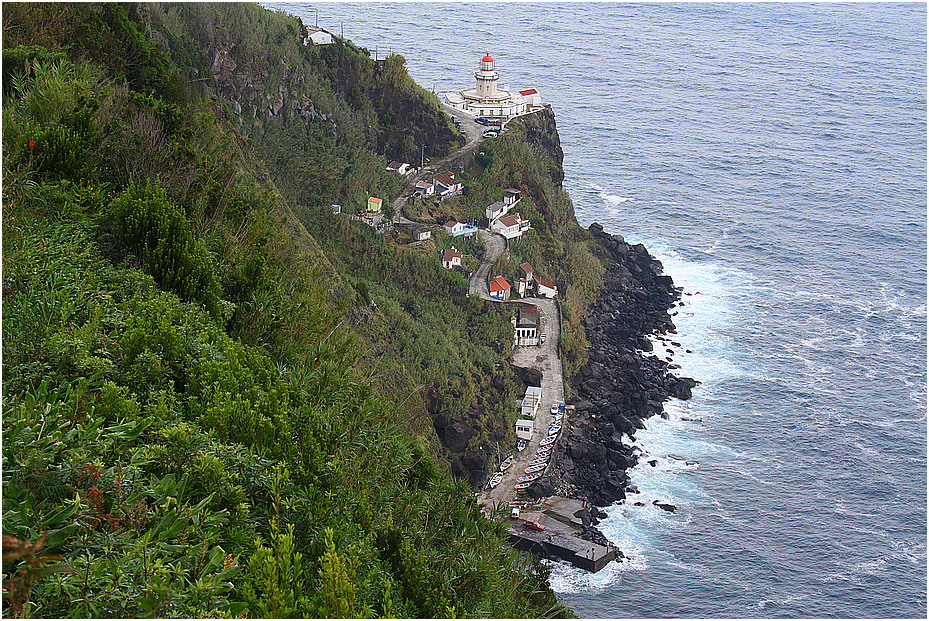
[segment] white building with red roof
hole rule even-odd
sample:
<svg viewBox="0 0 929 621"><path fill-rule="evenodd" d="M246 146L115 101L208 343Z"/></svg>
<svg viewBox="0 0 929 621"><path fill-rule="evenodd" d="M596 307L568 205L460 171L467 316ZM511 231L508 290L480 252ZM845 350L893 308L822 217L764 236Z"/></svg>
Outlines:
<svg viewBox="0 0 929 621"><path fill-rule="evenodd" d="M501 89L498 85L499 75L496 69L496 61L487 53L481 60L478 70L474 73L475 81L475 87L453 92L446 93L445 100L447 104L457 109L475 116L496 118L505 120L529 111L529 105L525 97L518 92L512 92L506 89ZM538 106L541 106L541 99L536 89L527 89L533 93L529 96L538 98Z"/></svg>
<svg viewBox="0 0 929 621"><path fill-rule="evenodd" d="M442 196L454 195L461 192L463 187L462 182L456 178L454 174L450 171L444 171L435 174L433 178L433 182L435 186L435 192Z"/></svg>
<svg viewBox="0 0 929 621"><path fill-rule="evenodd" d="M524 262L519 265L517 270L516 289L520 296L525 296L529 286L533 281L533 268L528 262Z"/></svg>
<svg viewBox="0 0 929 621"><path fill-rule="evenodd" d="M523 233L530 228L530 221L523 219L519 213L502 216L491 223L490 231L501 234L508 240L520 237Z"/></svg>
<svg viewBox="0 0 929 621"><path fill-rule="evenodd" d="M538 296L551 299L558 295L558 291L557 286L550 280L544 277L536 276L535 279L538 286Z"/></svg>
<svg viewBox="0 0 929 621"><path fill-rule="evenodd" d="M541 107L542 105L541 96L535 88L530 88L532 89L521 90L517 92L523 97L526 102L527 106L532 107Z"/></svg>
<svg viewBox="0 0 929 621"><path fill-rule="evenodd" d="M490 296L495 299L501 301L509 300L510 293L512 288L509 282L501 276L499 276L490 282Z"/></svg>
<svg viewBox="0 0 929 621"><path fill-rule="evenodd" d="M451 248L444 251L442 262L444 268L447 269L462 265L462 253L453 246Z"/></svg>

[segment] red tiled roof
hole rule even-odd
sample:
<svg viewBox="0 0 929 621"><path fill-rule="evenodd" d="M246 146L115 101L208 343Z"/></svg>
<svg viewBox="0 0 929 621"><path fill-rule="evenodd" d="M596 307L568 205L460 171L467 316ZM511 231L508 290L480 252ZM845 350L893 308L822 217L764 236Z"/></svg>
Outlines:
<svg viewBox="0 0 929 621"><path fill-rule="evenodd" d="M534 89L530 89L518 91L520 95L521 95L525 96L538 94L537 90L533 88Z"/></svg>
<svg viewBox="0 0 929 621"><path fill-rule="evenodd" d="M508 281L501 276L491 281L490 286L490 292L507 291L511 289L511 286Z"/></svg>
<svg viewBox="0 0 929 621"><path fill-rule="evenodd" d="M443 257L443 261L452 261L456 257L460 259L463 256L461 252L453 248L445 250Z"/></svg>
<svg viewBox="0 0 929 621"><path fill-rule="evenodd" d="M521 220L520 216L517 214L513 214L511 215L504 216L499 219L499 221L501 224L507 227L515 226L519 224Z"/></svg>
<svg viewBox="0 0 929 621"><path fill-rule="evenodd" d="M443 185L447 186L451 186L456 184L457 182L453 173L449 171L444 171L434 175L434 181Z"/></svg>
<svg viewBox="0 0 929 621"><path fill-rule="evenodd" d="M370 202L378 203L382 203L383 201L382 199L374 197L371 197L367 200Z"/></svg>
<svg viewBox="0 0 929 621"><path fill-rule="evenodd" d="M543 277L536 276L535 278L537 282L541 285L551 289L555 289L556 287L552 281L547 279Z"/></svg>
<svg viewBox="0 0 929 621"><path fill-rule="evenodd" d="M528 262L524 262L519 265L520 269L522 269L524 273L529 274L533 272L533 268L532 267Z"/></svg>
<svg viewBox="0 0 929 621"><path fill-rule="evenodd" d="M454 220L450 220L444 224L445 227L451 228L458 224L458 221Z"/></svg>

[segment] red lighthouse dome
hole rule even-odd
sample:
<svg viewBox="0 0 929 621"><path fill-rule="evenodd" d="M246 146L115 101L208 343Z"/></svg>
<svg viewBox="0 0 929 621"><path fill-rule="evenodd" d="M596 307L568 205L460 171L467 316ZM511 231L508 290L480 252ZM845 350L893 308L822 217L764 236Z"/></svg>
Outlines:
<svg viewBox="0 0 929 621"><path fill-rule="evenodd" d="M485 57L482 58L482 62L494 62L494 59L488 54L486 54Z"/></svg>

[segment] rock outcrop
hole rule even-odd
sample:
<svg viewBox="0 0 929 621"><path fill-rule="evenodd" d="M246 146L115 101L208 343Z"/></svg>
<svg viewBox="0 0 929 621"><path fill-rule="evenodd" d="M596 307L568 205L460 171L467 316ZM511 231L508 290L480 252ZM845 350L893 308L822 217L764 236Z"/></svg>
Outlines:
<svg viewBox="0 0 929 621"><path fill-rule="evenodd" d="M570 488L576 497L584 497L599 506L609 505L637 491L630 486L627 471L637 463L640 451L628 444L628 437L644 427L644 420L663 411L663 402L671 398L688 399L697 383L694 379L672 375L670 362L657 356L648 337L673 333L675 329L669 312L680 296L670 277L661 274L662 266L641 244L630 245L621 236L608 234L595 222L589 229L598 243L597 255L606 261L605 285L584 322L590 344L589 360L570 381L573 395L569 400L576 408L569 427L556 452L557 460L549 481L542 481L529 492L540 493L549 488Z"/></svg>

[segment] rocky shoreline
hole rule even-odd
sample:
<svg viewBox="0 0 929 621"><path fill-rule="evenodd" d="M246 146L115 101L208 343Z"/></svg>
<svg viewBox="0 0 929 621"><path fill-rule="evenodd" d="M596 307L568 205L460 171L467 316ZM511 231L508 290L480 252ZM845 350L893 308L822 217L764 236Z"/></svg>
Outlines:
<svg viewBox="0 0 929 621"><path fill-rule="evenodd" d="M557 448L555 462L548 475L526 490L530 497L539 498L555 494L586 499L595 506L608 506L636 491L630 484L627 471L638 462L640 450L624 443L623 438L643 428L645 419L663 412L663 402L671 398L688 399L697 382L690 378L674 376L670 358L659 358L647 337L673 334L675 330L670 311L680 303L681 291L674 287L671 277L662 274L662 265L641 244L631 245L620 236L607 233L595 222L588 228L598 243L594 253L606 262L605 285L584 322L590 344L589 360L569 382L572 396L567 402L575 406L567 432ZM672 504L660 507L673 512ZM598 519L592 515L594 525Z"/></svg>

